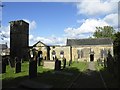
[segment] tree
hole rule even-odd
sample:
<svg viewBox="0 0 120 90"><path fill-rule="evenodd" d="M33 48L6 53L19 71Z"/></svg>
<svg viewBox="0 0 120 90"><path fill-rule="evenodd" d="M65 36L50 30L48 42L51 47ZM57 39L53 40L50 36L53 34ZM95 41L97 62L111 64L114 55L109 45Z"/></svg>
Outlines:
<svg viewBox="0 0 120 90"><path fill-rule="evenodd" d="M115 37L113 45L114 45L114 53L115 61L117 62L115 66L116 67L118 68L116 70L119 72L117 73L118 75L117 74L119 85L120 86L120 32L116 32L118 33L115 33ZM120 88L120 87L119 87L119 88Z"/></svg>
<svg viewBox="0 0 120 90"><path fill-rule="evenodd" d="M96 30L93 35L95 38L109 38L114 39L114 37L115 31L113 27L109 26L105 26L103 27L96 27Z"/></svg>

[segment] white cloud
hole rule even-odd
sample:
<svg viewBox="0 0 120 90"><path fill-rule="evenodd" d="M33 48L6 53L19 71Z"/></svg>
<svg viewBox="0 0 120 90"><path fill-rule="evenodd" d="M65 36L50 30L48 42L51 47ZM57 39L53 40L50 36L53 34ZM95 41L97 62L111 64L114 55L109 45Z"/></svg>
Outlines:
<svg viewBox="0 0 120 90"><path fill-rule="evenodd" d="M31 40L30 41L30 45L33 45L34 42L34 44L39 41L40 41L48 45L65 45L66 43L66 38L62 37L58 37L51 35L53 36L47 37L34 37L36 36L32 37L35 39ZM31 44L31 42L32 42L32 43Z"/></svg>
<svg viewBox="0 0 120 90"><path fill-rule="evenodd" d="M34 38L34 36L30 34L29 36L29 40L33 40Z"/></svg>
<svg viewBox="0 0 120 90"><path fill-rule="evenodd" d="M10 47L10 29L9 25L7 26L1 26L0 31L0 43L6 43L7 42L8 43L8 47ZM3 39L4 40L1 39L2 37ZM1 35L2 35L2 36L1 37Z"/></svg>
<svg viewBox="0 0 120 90"><path fill-rule="evenodd" d="M37 25L35 21L33 20L31 21L27 19L22 19L25 21L29 23L29 29L32 30L36 29L36 25Z"/></svg>
<svg viewBox="0 0 120 90"><path fill-rule="evenodd" d="M108 23L115 28L119 27L118 26L118 14L110 14L106 16L103 18L104 21Z"/></svg>
<svg viewBox="0 0 120 90"><path fill-rule="evenodd" d="M76 4L78 10L78 14L82 14L94 16L100 15L104 15L112 13L116 13L118 9L117 10L118 6L118 3L117 2L113 2L113 0L103 0L105 1L101 0L93 0L87 1L89 0L85 0L81 1L81 2Z"/></svg>
<svg viewBox="0 0 120 90"><path fill-rule="evenodd" d="M101 27L109 25L108 23L103 20L99 19L86 19L84 23L80 26L76 28L67 28L64 30L66 34L67 37L72 38L82 38L87 37L85 38L89 37L84 35L87 34L95 32L96 28L97 27Z"/></svg>

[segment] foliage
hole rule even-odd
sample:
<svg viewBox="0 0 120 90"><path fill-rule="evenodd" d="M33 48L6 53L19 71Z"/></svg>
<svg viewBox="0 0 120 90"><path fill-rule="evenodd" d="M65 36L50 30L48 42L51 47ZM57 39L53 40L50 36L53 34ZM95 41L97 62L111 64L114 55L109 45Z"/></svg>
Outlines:
<svg viewBox="0 0 120 90"><path fill-rule="evenodd" d="M109 26L106 26L102 27L96 27L96 31L94 32L93 36L97 38L110 38L114 39L114 37L115 31L113 27Z"/></svg>
<svg viewBox="0 0 120 90"><path fill-rule="evenodd" d="M114 54L116 55L120 54L120 50L119 52L120 48L120 32L118 32L115 34L114 45Z"/></svg>

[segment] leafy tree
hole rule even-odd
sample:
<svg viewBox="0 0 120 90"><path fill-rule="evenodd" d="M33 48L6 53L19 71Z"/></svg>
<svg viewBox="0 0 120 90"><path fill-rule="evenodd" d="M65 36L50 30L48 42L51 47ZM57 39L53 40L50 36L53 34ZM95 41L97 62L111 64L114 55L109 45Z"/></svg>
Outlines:
<svg viewBox="0 0 120 90"><path fill-rule="evenodd" d="M117 72L118 76L117 74L119 85L120 86L120 32L118 32L116 33L115 34L114 44L113 42L114 46L114 51L115 61L117 62L115 66L116 67L117 67L118 74ZM120 87L119 87L119 88L120 88Z"/></svg>
<svg viewBox="0 0 120 90"><path fill-rule="evenodd" d="M120 55L120 32L119 32L115 33L114 37L115 35L114 42L114 54L116 54Z"/></svg>
<svg viewBox="0 0 120 90"><path fill-rule="evenodd" d="M96 27L96 30L93 35L95 38L110 38L114 39L114 37L115 31L113 27L109 26L105 26L103 27Z"/></svg>

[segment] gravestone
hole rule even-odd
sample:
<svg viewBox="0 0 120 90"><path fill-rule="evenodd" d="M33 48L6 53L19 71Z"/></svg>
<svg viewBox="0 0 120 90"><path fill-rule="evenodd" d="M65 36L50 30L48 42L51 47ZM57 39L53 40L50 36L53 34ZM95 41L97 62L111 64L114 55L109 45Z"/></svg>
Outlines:
<svg viewBox="0 0 120 90"><path fill-rule="evenodd" d="M32 78L37 77L37 61L33 60L32 59L29 63L29 78Z"/></svg>
<svg viewBox="0 0 120 90"><path fill-rule="evenodd" d="M15 58L15 73L17 73L21 72L21 62L16 56Z"/></svg>
<svg viewBox="0 0 120 90"><path fill-rule="evenodd" d="M108 67L107 66L107 62L105 58L104 60L104 68Z"/></svg>
<svg viewBox="0 0 120 90"><path fill-rule="evenodd" d="M69 60L69 67L72 63L72 60Z"/></svg>
<svg viewBox="0 0 120 90"><path fill-rule="evenodd" d="M2 73L6 73L6 65L5 58L3 58L2 61Z"/></svg>
<svg viewBox="0 0 120 90"><path fill-rule="evenodd" d="M40 66L43 58L42 55L42 51L38 51L38 66Z"/></svg>
<svg viewBox="0 0 120 90"><path fill-rule="evenodd" d="M63 70L66 66L66 58L63 58Z"/></svg>
<svg viewBox="0 0 120 90"><path fill-rule="evenodd" d="M13 59L12 58L8 60L10 67L13 68L15 67L15 63Z"/></svg>
<svg viewBox="0 0 120 90"><path fill-rule="evenodd" d="M56 58L55 65L55 70L61 70L61 61L57 59Z"/></svg>
<svg viewBox="0 0 120 90"><path fill-rule="evenodd" d="M32 78L37 77L37 53L35 48L31 50L30 49L29 56L30 54L29 67L29 78Z"/></svg>
<svg viewBox="0 0 120 90"><path fill-rule="evenodd" d="M112 55L111 56L110 52L108 52L107 63L107 68L110 73L113 73L114 71L114 67L113 69L114 65L113 67L114 61Z"/></svg>

